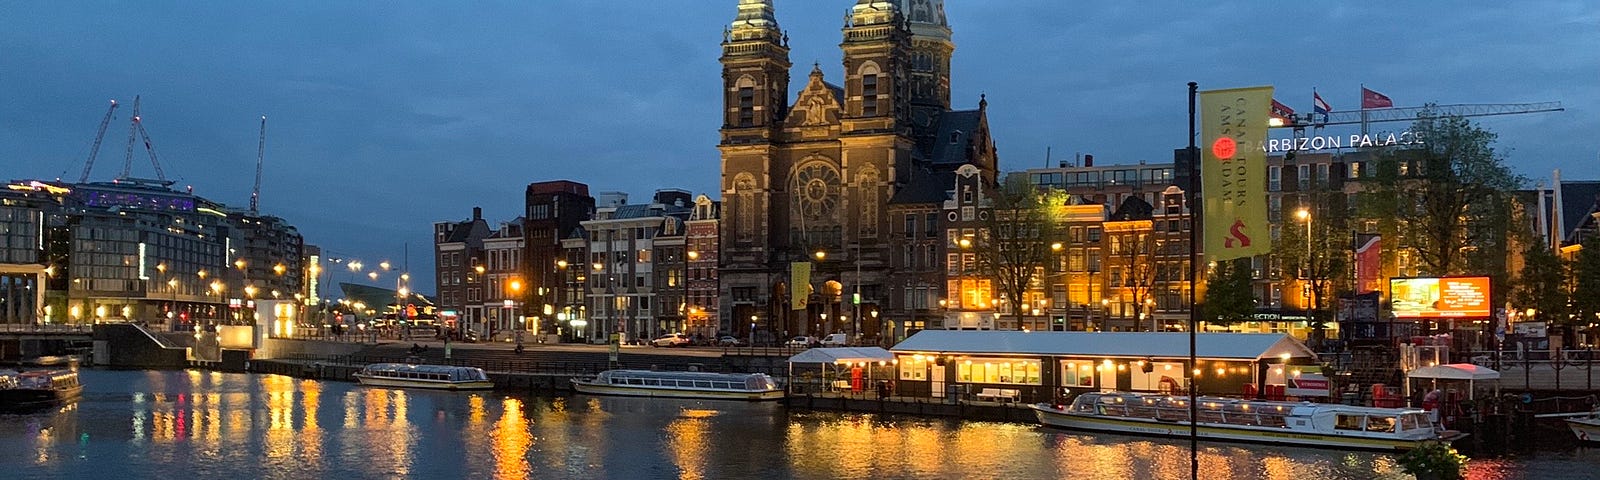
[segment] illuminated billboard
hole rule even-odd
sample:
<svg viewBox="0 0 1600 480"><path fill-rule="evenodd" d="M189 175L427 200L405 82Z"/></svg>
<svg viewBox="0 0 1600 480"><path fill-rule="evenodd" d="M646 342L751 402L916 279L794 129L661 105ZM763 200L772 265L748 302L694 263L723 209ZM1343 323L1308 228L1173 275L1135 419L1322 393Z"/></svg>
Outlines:
<svg viewBox="0 0 1600 480"><path fill-rule="evenodd" d="M1490 279L1486 277L1448 277L1444 278L1390 278L1390 290L1394 317L1402 319L1441 318L1486 318L1490 316Z"/></svg>

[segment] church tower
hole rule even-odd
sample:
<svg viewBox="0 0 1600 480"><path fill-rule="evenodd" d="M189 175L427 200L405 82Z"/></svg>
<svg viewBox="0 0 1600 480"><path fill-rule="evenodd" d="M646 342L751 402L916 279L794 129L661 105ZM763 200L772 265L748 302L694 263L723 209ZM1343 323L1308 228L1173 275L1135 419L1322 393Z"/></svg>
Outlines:
<svg viewBox="0 0 1600 480"><path fill-rule="evenodd" d="M771 0L739 0L737 17L724 32L723 53L720 60L723 66L724 100L723 143L743 143L752 141L771 140L775 129L780 127L787 110L790 62L786 34L781 31L775 17Z"/></svg>
<svg viewBox="0 0 1600 480"><path fill-rule="evenodd" d="M899 0L902 13L908 21L911 34L910 69L910 87L912 108L917 111L914 117L921 118L947 110L951 107L950 80L950 65L955 46L952 40L952 32L947 22L942 0Z"/></svg>
<svg viewBox="0 0 1600 480"><path fill-rule="evenodd" d="M844 54L845 90L845 132L890 132L909 133L910 124L909 55L911 37L897 2L886 0L859 0L849 11L843 31L843 41L840 46Z"/></svg>

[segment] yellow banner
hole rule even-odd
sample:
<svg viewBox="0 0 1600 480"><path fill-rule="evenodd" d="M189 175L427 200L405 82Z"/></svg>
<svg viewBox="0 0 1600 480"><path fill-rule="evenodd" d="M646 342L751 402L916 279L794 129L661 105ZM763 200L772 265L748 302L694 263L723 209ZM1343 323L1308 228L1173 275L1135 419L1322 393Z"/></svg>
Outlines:
<svg viewBox="0 0 1600 480"><path fill-rule="evenodd" d="M791 275L790 302L792 310L802 310L806 309L811 288L810 281L811 263L807 262L791 262Z"/></svg>
<svg viewBox="0 0 1600 480"><path fill-rule="evenodd" d="M1200 92L1202 204L1204 253L1210 261L1221 261L1269 253L1271 244L1266 202L1265 153L1262 148L1267 136L1273 88L1267 86Z"/></svg>

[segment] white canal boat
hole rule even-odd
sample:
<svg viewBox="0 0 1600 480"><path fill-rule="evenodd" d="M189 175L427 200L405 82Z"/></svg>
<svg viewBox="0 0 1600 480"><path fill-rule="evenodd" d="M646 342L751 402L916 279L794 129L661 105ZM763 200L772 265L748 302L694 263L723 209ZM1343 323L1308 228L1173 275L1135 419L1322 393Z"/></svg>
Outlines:
<svg viewBox="0 0 1600 480"><path fill-rule="evenodd" d="M1303 402L1258 401L1215 397L1200 397L1198 435L1201 439L1363 450L1408 450L1432 442L1451 442L1466 435L1459 432L1444 430L1430 422L1428 413L1420 409L1363 407ZM1044 425L1078 430L1182 438L1187 438L1190 430L1188 398L1153 394L1106 392L1079 395L1069 407L1040 404L1032 405L1040 422Z"/></svg>
<svg viewBox="0 0 1600 480"><path fill-rule="evenodd" d="M474 367L431 365L420 365L397 363L382 363L368 365L353 375L360 384L374 386L420 388L450 390L479 390L492 389L494 385L482 369Z"/></svg>
<svg viewBox="0 0 1600 480"><path fill-rule="evenodd" d="M601 373L591 380L573 379L572 384L577 391L589 394L675 398L746 400L754 401L780 399L785 393L770 376L763 374L750 374L636 370L608 370Z"/></svg>

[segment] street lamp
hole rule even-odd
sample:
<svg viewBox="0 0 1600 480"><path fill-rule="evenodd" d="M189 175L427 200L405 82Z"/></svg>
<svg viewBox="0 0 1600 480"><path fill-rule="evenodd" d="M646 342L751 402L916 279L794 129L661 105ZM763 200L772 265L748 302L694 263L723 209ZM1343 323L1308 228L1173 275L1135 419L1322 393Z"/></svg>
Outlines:
<svg viewBox="0 0 1600 480"><path fill-rule="evenodd" d="M1296 217L1305 223L1306 227L1306 253L1304 274L1304 278L1307 283L1304 293L1306 316L1308 326L1313 323L1312 318L1314 314L1312 306L1312 290L1309 285L1312 280L1312 250L1311 246L1312 224L1312 218L1309 210L1305 208L1301 208L1296 211Z"/></svg>
<svg viewBox="0 0 1600 480"><path fill-rule="evenodd" d="M1102 296L1101 300L1102 308L1102 319L1100 331L1106 331L1108 327L1109 317L1109 299Z"/></svg>

